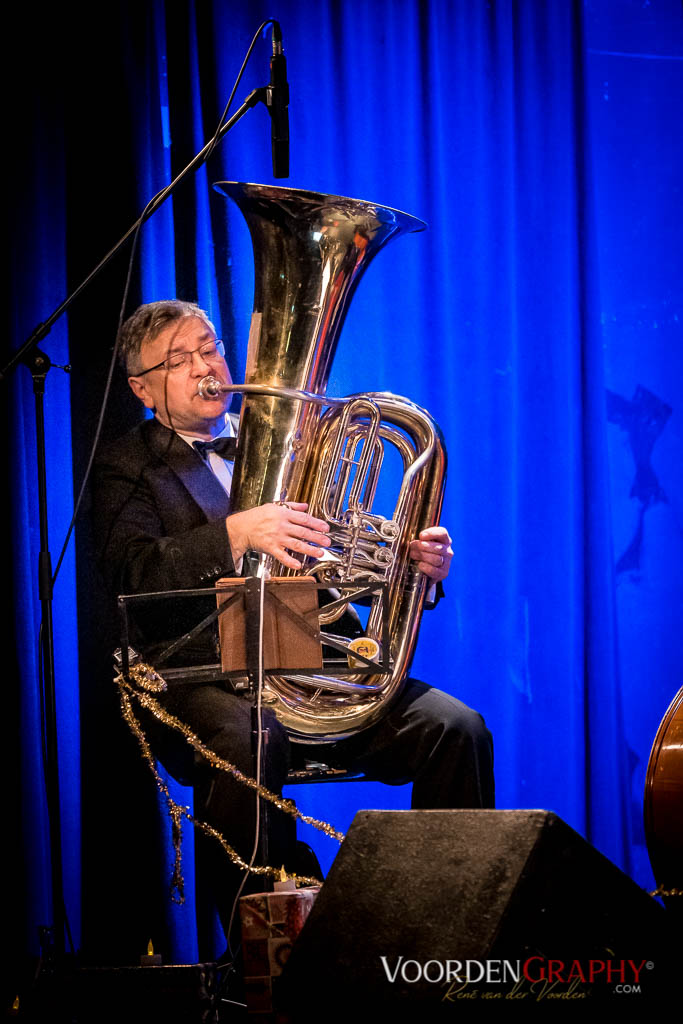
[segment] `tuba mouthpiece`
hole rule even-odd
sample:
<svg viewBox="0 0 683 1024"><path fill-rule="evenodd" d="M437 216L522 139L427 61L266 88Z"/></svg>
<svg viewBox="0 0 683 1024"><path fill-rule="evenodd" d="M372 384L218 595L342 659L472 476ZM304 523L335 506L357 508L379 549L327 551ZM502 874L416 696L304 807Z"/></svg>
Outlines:
<svg viewBox="0 0 683 1024"><path fill-rule="evenodd" d="M198 385L198 394L205 399L209 399L217 397L222 391L222 386L219 380L211 376L207 376L202 378Z"/></svg>

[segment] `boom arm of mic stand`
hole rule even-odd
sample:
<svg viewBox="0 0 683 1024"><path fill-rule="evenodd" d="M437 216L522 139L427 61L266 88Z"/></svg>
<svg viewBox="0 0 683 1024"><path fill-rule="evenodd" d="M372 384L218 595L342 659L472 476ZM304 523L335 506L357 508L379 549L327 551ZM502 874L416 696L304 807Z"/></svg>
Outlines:
<svg viewBox="0 0 683 1024"><path fill-rule="evenodd" d="M143 223L149 219L171 194L179 183L191 172L198 168L208 157L217 143L244 115L249 109L260 102L267 103L267 86L252 91L242 105L220 130L179 174L175 179L158 194L124 235L68 297L59 305L47 319L39 324L27 340L12 356L8 362L0 371L0 382L8 375L49 332L54 324L82 292L99 274Z"/></svg>

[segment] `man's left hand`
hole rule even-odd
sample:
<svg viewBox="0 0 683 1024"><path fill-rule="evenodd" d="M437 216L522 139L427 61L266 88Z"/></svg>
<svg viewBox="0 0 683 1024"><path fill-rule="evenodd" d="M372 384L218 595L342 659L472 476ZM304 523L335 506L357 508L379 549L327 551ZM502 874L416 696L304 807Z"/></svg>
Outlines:
<svg viewBox="0 0 683 1024"><path fill-rule="evenodd" d="M451 545L451 539L446 528L439 526L434 526L422 531L417 539L411 542L410 549L410 557L416 561L419 569L423 572L434 582L443 581L448 574L453 553Z"/></svg>

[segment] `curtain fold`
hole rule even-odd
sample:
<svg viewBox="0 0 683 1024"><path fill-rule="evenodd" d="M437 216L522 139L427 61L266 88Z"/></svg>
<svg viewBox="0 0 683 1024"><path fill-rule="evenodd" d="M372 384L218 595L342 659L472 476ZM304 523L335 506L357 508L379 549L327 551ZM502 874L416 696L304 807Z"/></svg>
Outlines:
<svg viewBox="0 0 683 1024"><path fill-rule="evenodd" d="M36 416L32 378L27 367L20 364L3 384L9 508L5 528L8 556L5 563L6 592L3 649L9 664L6 698L11 710L5 719L5 776L19 799L15 818L8 820L9 927L19 939L11 953L12 962L22 949L37 947L37 927L54 923L48 812L45 794L43 703L39 679L42 666L40 593L38 580L39 528ZM66 210L65 206L64 95L59 85L44 95L35 81L28 83L22 97L21 120L15 109L9 131L20 155L18 166L26 173L20 189L9 189L11 235L15 243L10 264L11 331L2 348L6 358L62 300L66 290L65 259ZM57 678L56 709L59 750L59 791L64 887L75 944L80 942L80 847L69 840L80 833L80 739L76 599L74 546L65 557L53 594L54 668ZM69 363L67 324L62 320L40 347L56 365L45 375L44 400L49 548L54 572L72 512L72 463L68 376L61 367ZM55 71L55 57L38 40L33 55L50 73ZM54 31L54 41L60 38L59 26L48 15L45 27ZM45 150L50 152L49 174L45 162Z"/></svg>

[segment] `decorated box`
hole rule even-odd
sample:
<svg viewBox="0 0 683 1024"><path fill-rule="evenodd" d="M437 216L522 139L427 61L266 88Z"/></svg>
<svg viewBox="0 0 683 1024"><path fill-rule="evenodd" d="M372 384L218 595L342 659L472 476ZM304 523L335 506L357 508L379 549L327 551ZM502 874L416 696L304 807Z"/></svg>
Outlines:
<svg viewBox="0 0 683 1024"><path fill-rule="evenodd" d="M279 891L249 895L241 898L240 907L246 999L249 1014L274 1014L277 1003L277 988L278 980L293 944L302 929L319 891L319 885L296 889L292 883L275 883Z"/></svg>

